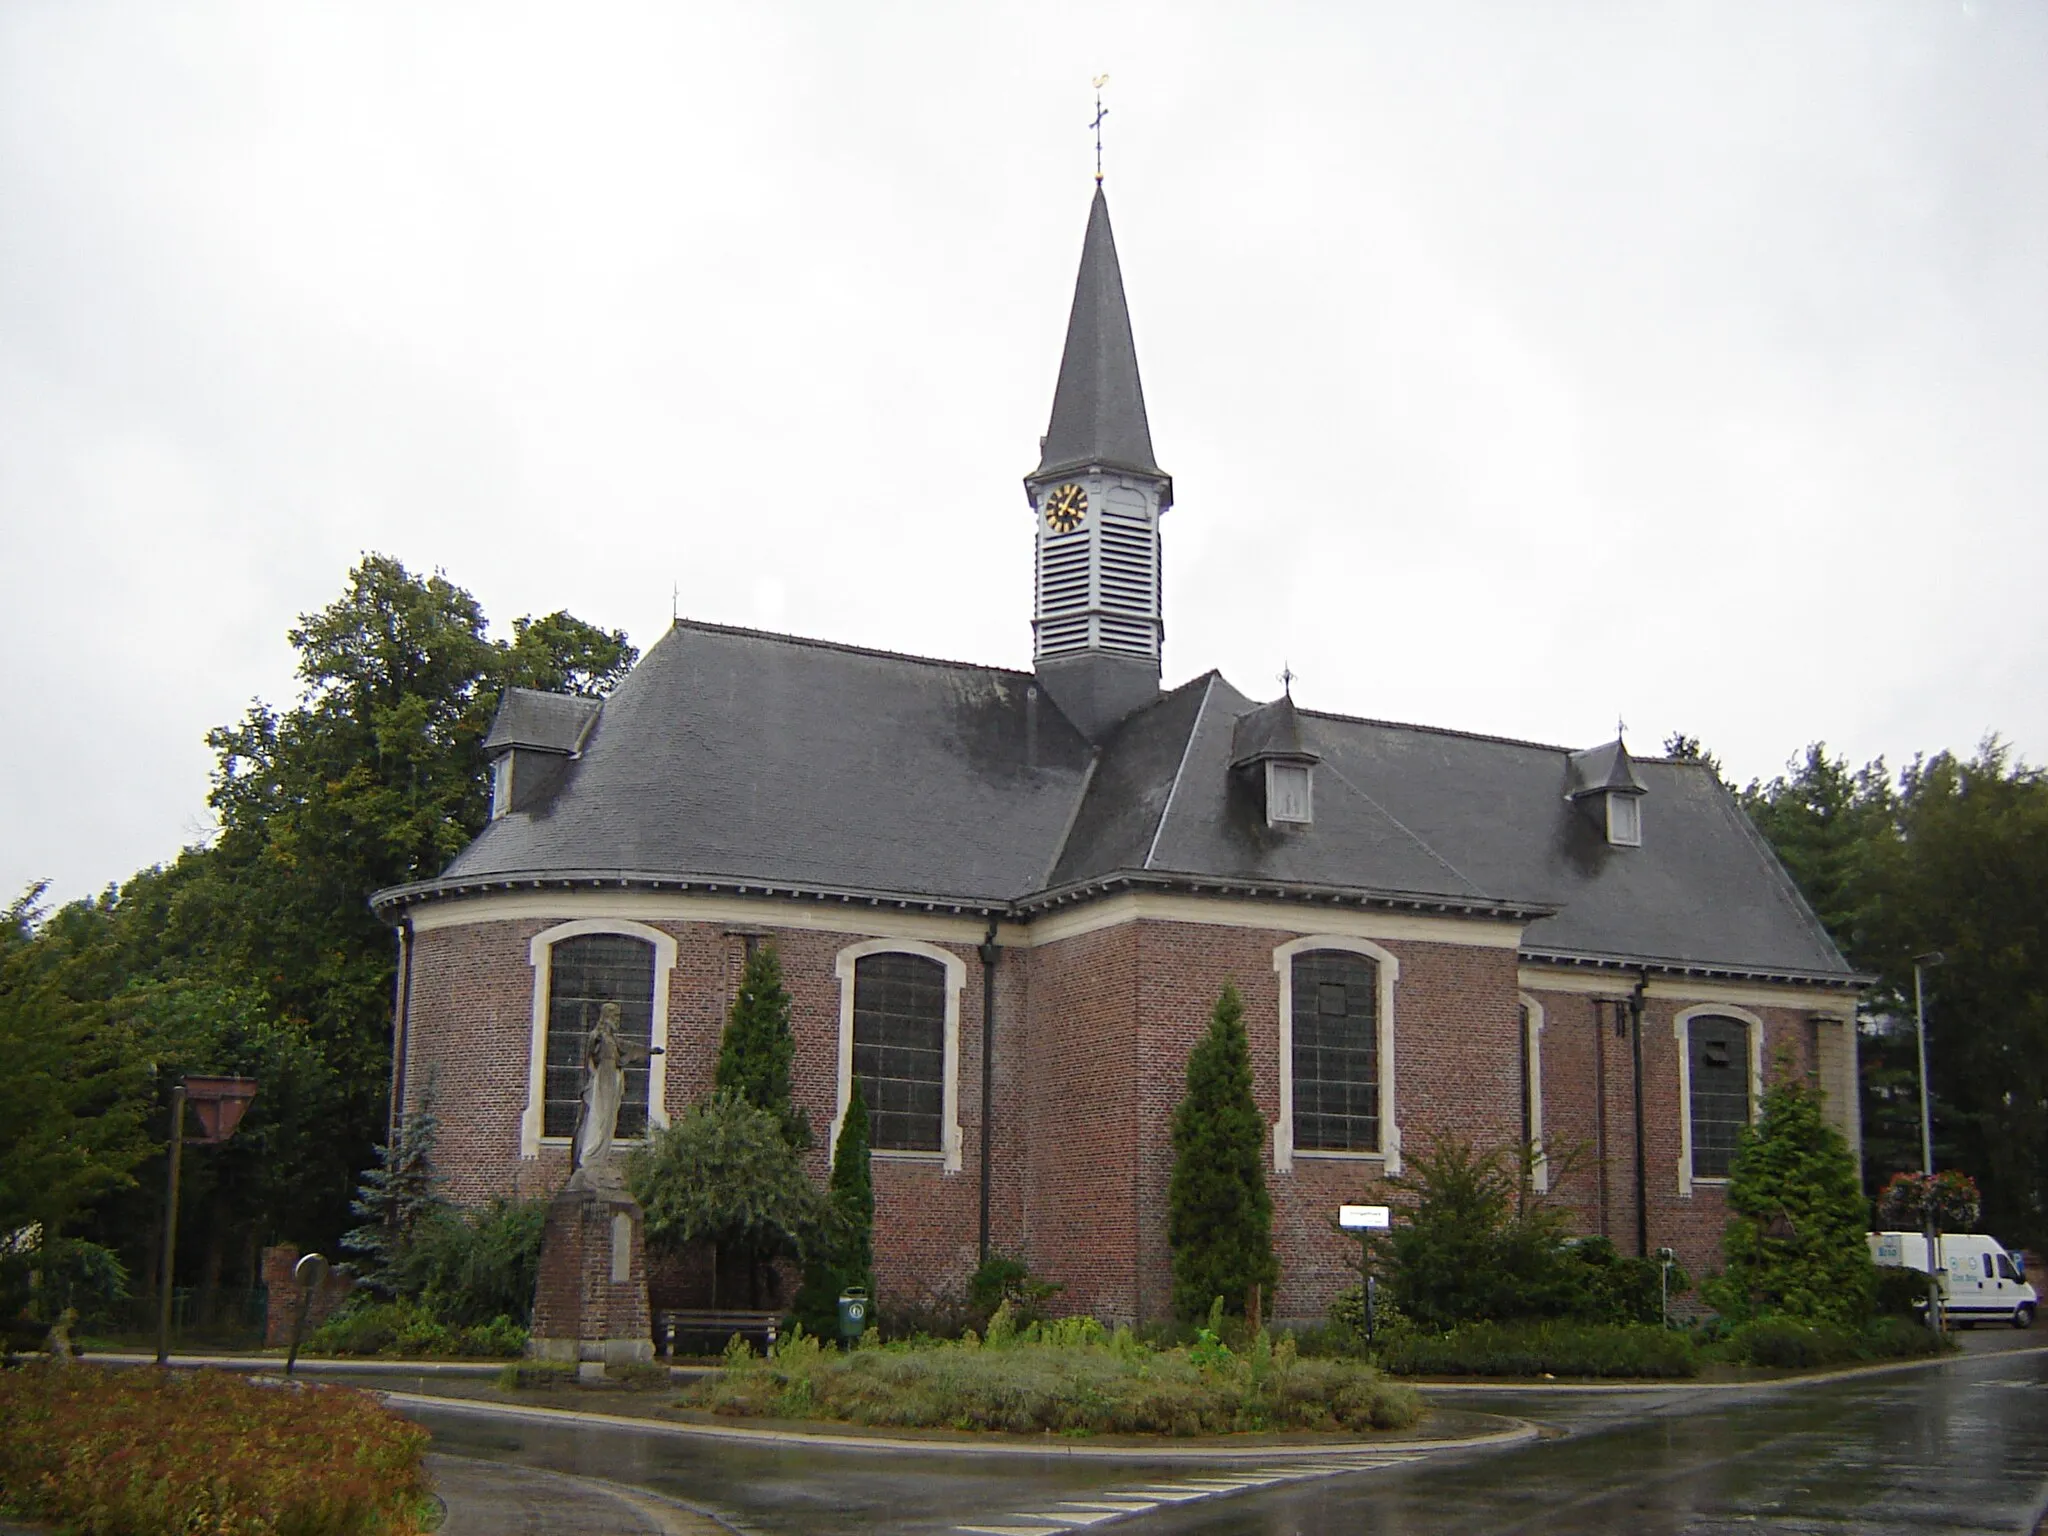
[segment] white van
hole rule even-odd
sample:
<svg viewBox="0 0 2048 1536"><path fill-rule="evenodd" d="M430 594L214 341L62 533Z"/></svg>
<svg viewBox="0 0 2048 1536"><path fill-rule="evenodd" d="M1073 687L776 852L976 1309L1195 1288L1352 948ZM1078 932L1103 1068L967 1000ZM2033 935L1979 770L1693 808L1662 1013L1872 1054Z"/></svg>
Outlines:
<svg viewBox="0 0 2048 1536"><path fill-rule="evenodd" d="M1934 1240L1944 1306L1953 1325L1972 1325L1981 1321L2003 1321L2021 1329L2032 1327L2037 1307L2037 1292L2027 1280L2022 1266L1996 1239L1982 1234L1941 1234ZM1867 1234L1873 1261L1881 1267L1902 1267L1925 1273L1929 1270L1926 1236L1917 1232L1879 1232Z"/></svg>

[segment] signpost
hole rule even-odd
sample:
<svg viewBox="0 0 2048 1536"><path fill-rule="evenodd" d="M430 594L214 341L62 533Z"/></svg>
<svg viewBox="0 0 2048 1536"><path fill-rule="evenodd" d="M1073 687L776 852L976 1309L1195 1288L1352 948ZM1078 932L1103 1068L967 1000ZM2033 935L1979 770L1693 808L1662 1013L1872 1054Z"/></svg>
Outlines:
<svg viewBox="0 0 2048 1536"><path fill-rule="evenodd" d="M1370 1257L1371 1232L1388 1230L1391 1224L1391 1208L1384 1206L1346 1204L1339 1207L1338 1224L1343 1230L1359 1232L1361 1244L1361 1271L1366 1307L1366 1337L1369 1343L1374 1337L1376 1321L1376 1276L1372 1273Z"/></svg>
<svg viewBox="0 0 2048 1536"><path fill-rule="evenodd" d="M216 1076L188 1076L173 1087L168 1152L167 1203L161 1284L156 1363L160 1366L168 1364L180 1179L186 1105L189 1099L200 1119L201 1135L192 1139L198 1144L218 1145L230 1139L258 1088L254 1079Z"/></svg>

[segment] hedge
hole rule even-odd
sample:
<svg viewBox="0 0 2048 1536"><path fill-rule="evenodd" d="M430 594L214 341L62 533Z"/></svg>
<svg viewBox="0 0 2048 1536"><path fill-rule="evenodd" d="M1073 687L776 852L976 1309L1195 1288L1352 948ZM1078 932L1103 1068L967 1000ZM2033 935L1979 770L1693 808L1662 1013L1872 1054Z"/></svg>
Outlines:
<svg viewBox="0 0 2048 1536"><path fill-rule="evenodd" d="M227 1536L417 1536L427 1509L421 1464L428 1434L354 1389L298 1383L261 1385L224 1373L39 1363L0 1372L0 1514L55 1519L80 1536L157 1536L166 1532Z"/></svg>
<svg viewBox="0 0 2048 1536"><path fill-rule="evenodd" d="M1680 1333L1648 1325L1609 1325L1550 1322L1505 1324L1482 1322L1461 1325L1440 1334L1412 1333L1387 1343L1378 1354L1384 1368L1396 1375L1523 1377L1544 1375L1607 1378L1686 1378L1698 1374L1698 1360L1690 1341Z"/></svg>

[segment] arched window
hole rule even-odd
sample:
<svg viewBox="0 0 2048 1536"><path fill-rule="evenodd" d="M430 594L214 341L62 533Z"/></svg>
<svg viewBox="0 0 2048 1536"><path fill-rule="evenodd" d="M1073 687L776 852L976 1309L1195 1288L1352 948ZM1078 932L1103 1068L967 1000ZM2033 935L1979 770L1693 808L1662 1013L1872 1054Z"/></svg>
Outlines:
<svg viewBox="0 0 2048 1536"><path fill-rule="evenodd" d="M1725 1014L1698 1013L1686 1021L1685 1055L1691 1178L1719 1179L1728 1177L1739 1131L1752 1120L1753 1050L1749 1022Z"/></svg>
<svg viewBox="0 0 2048 1536"><path fill-rule="evenodd" d="M1308 950L1292 956L1291 1053L1293 1120L1292 1147L1297 1151L1380 1151L1379 980L1377 962L1364 954L1336 950Z"/></svg>
<svg viewBox="0 0 2048 1536"><path fill-rule="evenodd" d="M944 1152L948 977L944 965L919 954L890 951L861 956L855 961L852 1012L852 1074L859 1084L870 1119L871 1146L880 1151Z"/></svg>
<svg viewBox="0 0 2048 1536"><path fill-rule="evenodd" d="M605 1002L618 1004L621 1042L651 1044L656 980L656 946L646 940L617 933L594 933L560 939L549 948L542 1136L563 1139L574 1135L580 1106L584 1041ZM624 1096L618 1117L617 1134L621 1140L645 1136L649 1115L650 1064L644 1056L625 1070Z"/></svg>

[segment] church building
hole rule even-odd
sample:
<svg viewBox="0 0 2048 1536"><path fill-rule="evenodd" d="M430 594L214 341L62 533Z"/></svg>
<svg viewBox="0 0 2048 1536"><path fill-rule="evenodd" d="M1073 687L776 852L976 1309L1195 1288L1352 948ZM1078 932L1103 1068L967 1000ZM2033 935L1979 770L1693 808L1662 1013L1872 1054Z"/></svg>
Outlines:
<svg viewBox="0 0 2048 1536"><path fill-rule="evenodd" d="M1717 1263L1732 1144L1775 1074L1807 1077L1856 1143L1856 977L1743 812L1706 765L1632 755L1620 739L1582 749L1340 715L1249 697L1215 671L1162 686L1163 530L1175 487L1155 458L1107 203L1095 190L1049 426L1024 486L1036 527L1032 670L1019 672L680 619L606 700L510 691L489 734L493 819L438 878L376 895L402 946L393 1103L410 1108L435 1083L439 1168L454 1199L552 1195L567 1179L581 1040L593 1003L617 1002L626 1036L662 1049L630 1074L619 1134L629 1142L709 1094L721 1031L749 948L774 943L793 999L796 1095L819 1134L811 1158L820 1181L855 1079L872 1114L878 1287L884 1304L956 1295L990 1248L1064 1288L1054 1305L1112 1321L1156 1320L1168 1311L1170 1127L1190 1052L1226 982L1243 994L1282 1276L1268 1315L1313 1318L1355 1277L1356 1244L1334 1228L1339 1205L1396 1203L1404 1153L1451 1135L1485 1148L1534 1147L1533 1184L1628 1254L1672 1246L1695 1275Z"/></svg>

